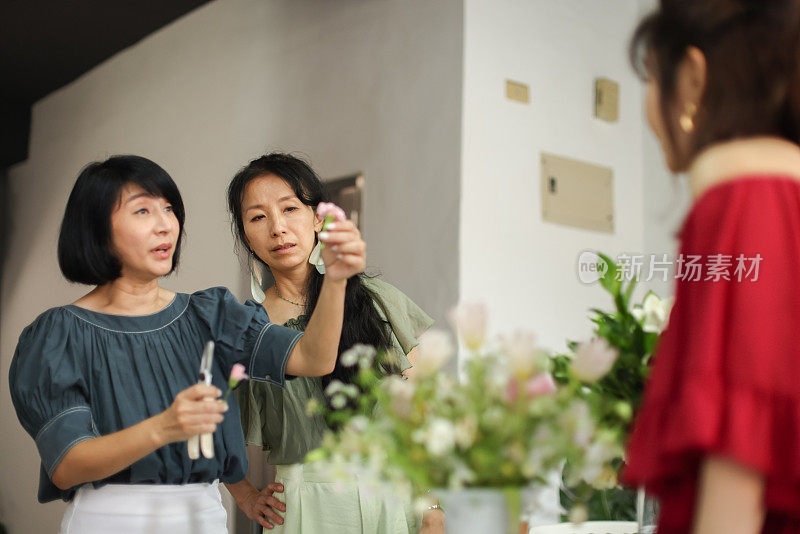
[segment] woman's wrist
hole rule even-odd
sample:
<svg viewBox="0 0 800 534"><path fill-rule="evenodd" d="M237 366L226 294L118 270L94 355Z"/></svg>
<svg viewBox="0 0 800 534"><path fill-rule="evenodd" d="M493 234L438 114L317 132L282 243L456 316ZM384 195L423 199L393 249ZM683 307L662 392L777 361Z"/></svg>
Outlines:
<svg viewBox="0 0 800 534"><path fill-rule="evenodd" d="M348 278L339 279L330 277L330 275L325 275L323 278L323 284L322 288L328 287L335 290L345 290L347 283Z"/></svg>
<svg viewBox="0 0 800 534"><path fill-rule="evenodd" d="M161 413L144 420L147 430L147 435L151 445L156 449L160 448L170 442L168 438L164 423L164 414Z"/></svg>
<svg viewBox="0 0 800 534"><path fill-rule="evenodd" d="M249 497L254 494L258 494L258 490L245 478L238 482L231 484L226 484L226 487L237 504L240 508L244 509L244 505Z"/></svg>

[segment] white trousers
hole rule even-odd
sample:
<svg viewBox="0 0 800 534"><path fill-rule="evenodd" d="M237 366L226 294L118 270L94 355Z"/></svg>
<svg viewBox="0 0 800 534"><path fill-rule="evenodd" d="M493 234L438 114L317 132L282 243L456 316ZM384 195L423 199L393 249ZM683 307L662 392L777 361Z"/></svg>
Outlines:
<svg viewBox="0 0 800 534"><path fill-rule="evenodd" d="M140 485L110 484L95 490L91 485L82 486L69 504L62 520L59 534L227 534L227 514L222 504L217 481L210 483L200 483L184 485Z"/></svg>

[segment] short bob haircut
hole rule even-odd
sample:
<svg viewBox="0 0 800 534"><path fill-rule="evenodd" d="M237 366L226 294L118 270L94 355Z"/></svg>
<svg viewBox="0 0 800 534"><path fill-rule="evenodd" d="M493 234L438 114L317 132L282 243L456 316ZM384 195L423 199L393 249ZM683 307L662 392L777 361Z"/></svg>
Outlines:
<svg viewBox="0 0 800 534"><path fill-rule="evenodd" d="M165 170L149 159L133 155L118 155L101 162L90 163L80 173L69 197L60 229L58 244L58 259L60 268L65 278L72 282L90 285L103 285L120 277L122 265L111 249L111 214L119 203L122 189L129 184L136 184L154 197L163 197L169 202L179 223L179 234L173 256L171 273L177 268L184 231L185 211L180 193L175 183Z"/></svg>
<svg viewBox="0 0 800 534"><path fill-rule="evenodd" d="M670 140L675 145L675 125L669 120L674 104L676 71L689 46L697 47L704 55L707 63L706 87L698 107L689 153L677 155L681 165L686 166L700 150L716 142L751 136L777 136L796 143L800 142L800 3L795 0L661 0L657 9L640 22L631 40L629 53L632 64L642 78L653 77L661 92L660 108Z"/></svg>

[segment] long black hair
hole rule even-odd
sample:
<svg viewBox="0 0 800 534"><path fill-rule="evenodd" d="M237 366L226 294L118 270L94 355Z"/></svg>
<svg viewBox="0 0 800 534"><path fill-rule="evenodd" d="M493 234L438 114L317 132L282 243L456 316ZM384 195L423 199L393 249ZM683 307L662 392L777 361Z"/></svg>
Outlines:
<svg viewBox="0 0 800 534"><path fill-rule="evenodd" d="M242 210L242 201L247 184L254 179L266 175L274 175L284 180L292 189L301 202L315 210L319 203L328 201L328 195L323 183L308 163L297 157L283 153L271 153L253 160L235 175L228 186L227 197L232 229L240 250L251 254L245 235ZM342 332L338 348L338 356L356 344L366 344L375 347L379 353L388 351L392 345L388 323L382 319L374 305L373 296L363 283L363 274L353 276L347 280ZM314 310L322 287L323 277L316 269L311 269L307 281L305 314L310 317ZM351 383L358 367L343 367L338 359L332 373L323 377L323 388L333 380L337 379L345 383ZM399 373L398 366L387 359L376 362L384 373ZM252 254L256 261L266 265L257 255Z"/></svg>

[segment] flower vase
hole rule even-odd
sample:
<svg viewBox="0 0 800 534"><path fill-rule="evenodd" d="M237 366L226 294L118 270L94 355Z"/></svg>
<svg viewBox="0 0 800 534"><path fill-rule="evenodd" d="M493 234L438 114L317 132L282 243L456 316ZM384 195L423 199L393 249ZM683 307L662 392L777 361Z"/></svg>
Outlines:
<svg viewBox="0 0 800 534"><path fill-rule="evenodd" d="M637 491L637 504L636 508L637 516L637 524L639 534L653 534L656 532L658 516L658 503L654 496L648 495L642 486Z"/></svg>
<svg viewBox="0 0 800 534"><path fill-rule="evenodd" d="M437 497L446 517L446 534L519 534L521 530L520 517L522 512L520 492L520 488L466 488L459 490L436 490L432 493Z"/></svg>

